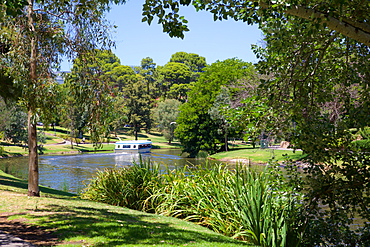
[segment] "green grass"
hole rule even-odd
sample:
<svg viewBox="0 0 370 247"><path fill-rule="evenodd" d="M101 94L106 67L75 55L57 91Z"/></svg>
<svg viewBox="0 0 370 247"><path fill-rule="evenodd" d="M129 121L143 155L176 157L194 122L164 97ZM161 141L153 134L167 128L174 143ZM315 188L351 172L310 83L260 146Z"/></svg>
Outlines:
<svg viewBox="0 0 370 247"><path fill-rule="evenodd" d="M79 199L75 195L41 186L41 197L27 197L26 182L4 173L0 170L0 213L7 212L13 215L8 219L22 219L23 224L42 226L46 231L50 230L56 233L61 246L158 246L162 247L173 246L218 246L223 247L244 246L251 246L247 243L238 241L213 232L206 228L174 218L150 214L124 208Z"/></svg>
<svg viewBox="0 0 370 247"><path fill-rule="evenodd" d="M210 156L210 158L221 160L226 160L224 161L235 159L244 159L249 160L256 163L265 163L269 161L273 157L278 161L283 161L287 157L294 160L298 160L303 158L306 156L300 151L286 150L266 149L254 148L256 149L248 148L242 149L232 150L228 152L221 152Z"/></svg>

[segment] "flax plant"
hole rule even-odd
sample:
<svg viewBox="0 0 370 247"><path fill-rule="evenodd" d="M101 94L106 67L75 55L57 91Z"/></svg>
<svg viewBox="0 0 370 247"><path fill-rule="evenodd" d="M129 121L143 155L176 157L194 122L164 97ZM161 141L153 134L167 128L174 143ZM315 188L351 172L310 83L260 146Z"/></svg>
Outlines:
<svg viewBox="0 0 370 247"><path fill-rule="evenodd" d="M257 245L271 247L298 246L303 229L299 227L300 221L300 196L291 187L282 181L285 177L274 169L267 169L263 172L252 171L247 166L237 165L234 170L223 164L208 166L185 167L173 170L167 170L161 175L157 166L147 161L141 161L129 168L112 169L99 172L97 178L93 180L84 192L83 197L88 199L131 208L184 219L207 227L215 231L231 237L251 242Z"/></svg>
<svg viewBox="0 0 370 247"><path fill-rule="evenodd" d="M281 179L281 176L272 175L266 171L261 173L252 171L245 166L237 165L235 170L230 170L227 166L217 165L213 167L197 167L197 169L185 168L181 170L172 171L164 175L166 182L155 194L148 199L155 207L154 211L159 214L176 217L195 222L228 236L249 241L262 246L298 246L300 238L300 233L296 231L299 221L297 216L300 209L296 195L287 191L282 191L277 187L282 181L271 181L277 178Z"/></svg>
<svg viewBox="0 0 370 247"><path fill-rule="evenodd" d="M144 160L140 159L138 163L134 162L133 166L127 167L101 170L96 173L96 178L92 179L86 188L82 191L82 198L118 206L122 206L137 210L143 210L143 202L152 195L153 191L157 189L160 179L159 166L148 160Z"/></svg>

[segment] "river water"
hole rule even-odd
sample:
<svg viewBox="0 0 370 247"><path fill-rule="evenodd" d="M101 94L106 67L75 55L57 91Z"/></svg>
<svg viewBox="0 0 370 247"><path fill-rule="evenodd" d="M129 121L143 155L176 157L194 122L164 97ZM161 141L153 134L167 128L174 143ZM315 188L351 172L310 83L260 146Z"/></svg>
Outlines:
<svg viewBox="0 0 370 247"><path fill-rule="evenodd" d="M74 193L77 193L83 189L90 179L94 177L97 171L106 168L121 167L129 165L139 161L139 154L113 153L97 153L93 154L64 155L59 155L39 156L39 178L40 184L49 187ZM142 154L142 159L149 159L159 164L163 171L167 167L174 169L188 165L194 165L203 164L207 161L203 158L192 159L181 157L181 151L170 149L155 149L150 153ZM19 178L28 179L28 157L13 157L15 158L0 159L0 169Z"/></svg>

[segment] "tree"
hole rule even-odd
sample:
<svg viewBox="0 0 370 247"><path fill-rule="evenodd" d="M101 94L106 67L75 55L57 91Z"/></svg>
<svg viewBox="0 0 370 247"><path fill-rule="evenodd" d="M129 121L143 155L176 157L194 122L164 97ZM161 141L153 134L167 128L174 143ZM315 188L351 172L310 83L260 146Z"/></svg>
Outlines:
<svg viewBox="0 0 370 247"><path fill-rule="evenodd" d="M147 84L147 90L148 94L151 94L153 98L156 98L157 97L159 93L157 92L155 82L156 82L155 78L156 70L156 63L154 63L153 59L149 57L148 57L141 59L141 66L138 70L137 73L138 73L143 76Z"/></svg>
<svg viewBox="0 0 370 247"><path fill-rule="evenodd" d="M14 144L23 144L27 143L27 138L26 123L27 117L25 113L19 106L17 107L14 102L9 102L6 104L4 100L0 97L0 132L3 139L10 141Z"/></svg>
<svg viewBox="0 0 370 247"><path fill-rule="evenodd" d="M249 1L219 0L211 1L189 0L178 1L164 0L158 1L145 1L143 8L143 21L150 23L153 21L154 17L158 17L158 23L163 24L163 31L167 33L172 37L184 37L184 32L189 31L187 25L188 21L184 17L179 15L180 5L187 6L191 4L198 10L206 10L214 14L214 20L219 20L231 18L235 20L246 22L249 24L256 23L264 25L266 20L273 20L277 25L284 15L289 16L293 16L308 20L319 25L323 25L334 31L342 34L367 46L370 46L370 28L367 22L370 11L370 7L366 1L359 0L351 1L339 1L323 2L319 0L312 1L296 0L274 1L265 0L255 1Z"/></svg>
<svg viewBox="0 0 370 247"><path fill-rule="evenodd" d="M171 62L183 63L183 64L187 65L192 72L191 80L194 81L198 78L200 71L201 73L206 66L207 66L205 57L199 56L198 54L192 53L181 52L177 52L171 56L170 61Z"/></svg>
<svg viewBox="0 0 370 247"><path fill-rule="evenodd" d="M278 27L267 24L264 30L266 34L266 46L254 49L261 60L258 68L266 74L274 74L274 77L264 81L261 86L262 92L269 99L268 103L275 111L285 115L289 123L295 123L295 129L291 136L291 143L308 154L308 172L313 179L308 181L307 203L311 205L306 213L310 217L315 218L320 212L320 208L317 203L328 204L327 216L315 223L312 220L308 228L305 241L311 246L329 242L334 245L361 243L365 241L362 236L368 234L366 226L361 229L359 234L350 229L351 220L347 220L350 214L357 214L367 221L370 217L366 208L370 201L370 194L366 188L369 184L368 180L370 173L363 167L369 167L369 155L353 148L352 141L351 128L363 128L369 124L369 84L370 78L368 73L370 53L368 47L326 28L313 28L315 24L306 20L290 17ZM318 230L325 227L325 231ZM296 41L290 42L292 38Z"/></svg>
<svg viewBox="0 0 370 247"><path fill-rule="evenodd" d="M48 0L40 1L28 0L26 1L17 1L11 4L11 9L2 6L0 17L2 18L0 43L9 45L9 52L1 56L0 62L3 68L7 68L6 74L12 78L14 83L22 90L20 101L27 110L28 114L28 131L29 165L28 196L39 196L38 177L38 161L37 144L36 115L43 115L45 124L49 120L55 105L53 101L56 91L53 79L54 75L52 71L59 64L61 54L71 58L77 54L82 55L86 50L90 51L99 46L109 46L110 42L104 37L108 37L105 31L109 29L104 26L102 15L109 7L108 3L123 3L123 0L101 1L89 1L83 5L78 1L70 1ZM81 84L90 85L88 80L82 80ZM5 14L10 10L13 16ZM90 113L94 115L95 111Z"/></svg>
<svg viewBox="0 0 370 247"><path fill-rule="evenodd" d="M180 113L177 121L178 125L176 129L176 134L183 146L183 151L189 153L190 156L196 156L198 152L202 150L212 153L225 149L226 145L225 140L225 128L222 128L223 122L213 120L209 112L214 105L217 97L220 93L222 86L230 87L233 85L237 85L239 80L247 76L252 65L237 59L228 59L224 61L218 61L205 68L203 73L202 73L192 89L188 94L188 101L180 107ZM235 94L235 91L230 91L231 96Z"/></svg>
<svg viewBox="0 0 370 247"><path fill-rule="evenodd" d="M174 132L177 124L176 121L179 114L179 108L181 104L181 102L177 100L173 99L166 99L165 101L161 102L159 102L158 106L154 110L154 117L158 125L160 130L164 135L164 136L170 145L171 143L174 138Z"/></svg>
<svg viewBox="0 0 370 247"><path fill-rule="evenodd" d="M141 75L137 75L135 79L131 81L129 81L123 91L124 101L124 106L126 109L128 124L132 125L134 135L136 141L138 138L138 134L141 128L145 128L149 129L151 125L150 112L151 104L151 100L150 96L147 92L146 87L146 83L144 79Z"/></svg>
<svg viewBox="0 0 370 247"><path fill-rule="evenodd" d="M367 223L357 232L351 230L350 225L355 214L368 222L370 217L368 207L370 202L369 187L369 155L353 148L350 128L363 128L369 123L369 61L370 31L369 20L370 6L367 1L305 1L301 0L269 1L265 0L257 1L194 1L188 0L177 2L164 0L155 2L147 1L143 9L144 21L151 22L156 15L170 36L183 37L183 32L188 31L186 19L178 15L180 5L192 4L197 10L204 9L213 13L215 21L230 18L250 23L258 23L266 35L264 47L255 49L258 58L262 60L259 64L259 72L272 76L261 83L261 97L266 97L268 106L288 124L295 126L291 134L293 144L302 149L308 154L308 176L306 188L306 210L302 212L306 223L301 227L308 227L303 243L309 246L328 245L339 245L364 246L369 245L369 232ZM320 204L328 205L325 217L321 217L322 211Z"/></svg>
<svg viewBox="0 0 370 247"><path fill-rule="evenodd" d="M227 119L228 118L227 113L229 106L230 108L231 99L229 90L225 86L221 86L220 92L216 97L212 107L208 109L208 114L210 115L211 119L218 123L218 124L220 128L220 132L224 133L224 150L228 152L228 135L229 129L231 126Z"/></svg>
<svg viewBox="0 0 370 247"><path fill-rule="evenodd" d="M127 82L132 81L136 76L135 72L133 70L130 66L120 65L118 65L116 66L106 73L106 75L110 76L110 78L113 82L115 87L119 88L118 89L118 91L122 91L125 86L126 86Z"/></svg>
<svg viewBox="0 0 370 247"><path fill-rule="evenodd" d="M164 99L166 99L168 95L168 93L173 85L187 85L190 83L191 73L190 69L185 64L181 63L174 62L170 62L161 67L158 67L158 71L160 79L160 86ZM180 98L182 96L184 95L180 95Z"/></svg>

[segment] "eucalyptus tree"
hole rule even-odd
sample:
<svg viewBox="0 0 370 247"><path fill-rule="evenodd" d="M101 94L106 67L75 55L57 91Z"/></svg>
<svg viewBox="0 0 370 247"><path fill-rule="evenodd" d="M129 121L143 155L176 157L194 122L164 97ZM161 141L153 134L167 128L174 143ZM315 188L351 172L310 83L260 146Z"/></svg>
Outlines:
<svg viewBox="0 0 370 247"><path fill-rule="evenodd" d="M311 208L306 212L308 216L314 218L320 211L320 206L313 210L313 206L318 202L328 204L327 216L317 221L312 221L307 228L307 233L309 237L305 239L308 245L318 245L328 241L334 245L360 243L364 243L363 235L369 234L366 225L358 232L352 230L349 215L356 214L366 220L370 219L368 208L370 202L369 179L370 159L369 155L353 147L351 129L361 129L368 125L370 118L370 90L369 86L370 76L369 72L370 50L367 46L326 28L321 28L306 20L291 17L284 23L277 27L267 24L264 30L266 47L256 47L255 52L260 58L259 69L267 74L274 74L273 78L263 81L260 88L262 94L269 98L268 104L277 112L286 116L287 122L295 124L295 129L291 136L292 143L308 154L308 171L313 179L309 180L310 190L307 196L307 200ZM325 231L319 231L326 225ZM290 42L293 38L296 42Z"/></svg>
<svg viewBox="0 0 370 247"><path fill-rule="evenodd" d="M113 44L107 38L109 28L103 17L104 11L108 10L111 3L123 3L125 0L97 1L88 0L84 1L74 0L70 1L48 0L29 0L25 1L15 1L22 6L11 4L12 9L5 5L1 5L1 28L0 43L9 45L9 52L1 55L0 64L7 70L6 74L13 78L13 83L21 90L20 103L27 109L28 119L29 176L28 181L28 196L40 196L39 186L36 120L38 116L43 116L43 122L47 123L56 105L54 99L56 94L53 69L57 69L63 55L72 59L78 55L83 58L87 51L91 51L96 48L107 47ZM84 86L82 92L87 94L86 101L96 105L91 112L90 125L92 132L100 132L99 116L101 88L100 82L81 75L79 83ZM8 15L9 9L13 15ZM99 87L91 91L92 87Z"/></svg>

